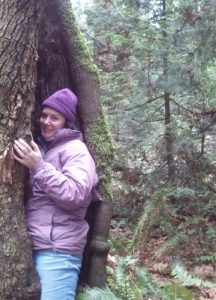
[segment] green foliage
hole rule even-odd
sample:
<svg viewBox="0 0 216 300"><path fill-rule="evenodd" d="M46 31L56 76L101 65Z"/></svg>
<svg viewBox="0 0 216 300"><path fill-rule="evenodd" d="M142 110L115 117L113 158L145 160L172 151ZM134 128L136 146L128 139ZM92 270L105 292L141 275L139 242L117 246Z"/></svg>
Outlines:
<svg viewBox="0 0 216 300"><path fill-rule="evenodd" d="M138 261L130 256L118 258L117 264L115 269L108 268L109 275L108 280L109 285L114 292L123 300L138 300L149 299L149 297L156 297L156 299L169 300L174 300L178 299L185 300L195 300L194 295L185 287L174 284L168 284L163 286L159 286L146 269L138 267ZM178 274L178 278L182 276L183 271L177 268L174 274ZM187 272L187 282L191 283L192 281ZM193 286L201 282L193 279Z"/></svg>
<svg viewBox="0 0 216 300"><path fill-rule="evenodd" d="M211 255L209 255L201 256L198 260L198 261L203 262L216 262L216 253L215 253Z"/></svg>
<svg viewBox="0 0 216 300"><path fill-rule="evenodd" d="M146 293L148 291L143 287L139 287L137 286L135 278L133 278L130 274L130 268L135 266L137 262L137 260L129 256L125 256L127 257L121 257L118 259L116 267L114 272L113 273L115 279L112 282L112 286L111 286L121 298L122 300L126 300L141 299L140 296Z"/></svg>
<svg viewBox="0 0 216 300"><path fill-rule="evenodd" d="M198 278L195 277L188 272L184 267L177 264L173 269L172 271L172 275L184 286L192 286L210 288L215 288L216 286L216 284L212 282Z"/></svg>
<svg viewBox="0 0 216 300"><path fill-rule="evenodd" d="M182 197L194 197L196 192L194 189L186 187L176 187L176 188L170 191L169 196L172 196L176 198L176 199L180 199Z"/></svg>
<svg viewBox="0 0 216 300"><path fill-rule="evenodd" d="M174 285L167 285L163 287L163 290L169 295L170 299L177 300L195 300L194 296L189 290L184 287L176 285L172 284Z"/></svg>
<svg viewBox="0 0 216 300"><path fill-rule="evenodd" d="M103 288L105 289L94 287L96 288L89 288L84 292L79 293L77 297L76 296L76 300L121 300L115 296L110 290L109 288Z"/></svg>
<svg viewBox="0 0 216 300"><path fill-rule="evenodd" d="M164 199L158 196L159 197L156 197L150 201L146 201L144 209L144 213L142 217L140 219L135 229L132 242L133 248L136 249L141 240L142 241L145 242L145 240L149 231L151 227L155 222L160 212L160 207L164 201Z"/></svg>
<svg viewBox="0 0 216 300"><path fill-rule="evenodd" d="M216 217L215 186L215 111L216 101L215 95L216 87L215 32L216 28L215 17L216 2L212 0L203 1L164 1L164 7L161 1L138 1L124 0L106 1L94 0L87 11L87 19L90 29L87 34L92 42L95 58L100 70L103 101L108 121L111 126L113 135L119 146L117 151L113 177L114 178L115 220L114 229L124 220L120 227L124 230L129 227L133 233L131 240L123 243L119 240L109 239L114 252L120 249L120 254L125 254L130 246L131 253L135 253L145 243L149 243L154 251L155 240L154 233L161 239L160 249L150 254L162 258L184 248L189 253L192 237L196 242L196 246L200 247L198 255L202 261L215 262L214 248L215 230L213 221ZM124 261L125 273L119 266L118 270L125 278L118 281L114 270L110 270L109 278L111 285L120 297L133 297L131 290L136 290L134 284L138 286L137 272L132 279L128 272L136 264L134 260L130 266ZM177 270L185 280L197 286L203 286L198 279L194 281L194 277L186 276L183 271ZM172 295L173 291L183 297L180 287L175 286L168 289ZM144 285L143 298L151 289L151 285ZM168 110L166 105L165 92L168 96ZM184 296L190 299L190 295L186 292ZM170 165L173 171L170 177ZM191 262L197 258L191 257ZM104 145L98 144L99 148Z"/></svg>
<svg viewBox="0 0 216 300"><path fill-rule="evenodd" d="M149 273L144 269L138 269L136 275L137 273L137 283L138 281L140 285L144 285L147 288L148 292L149 293L164 300L171 300L170 296L169 298L169 293L168 293L156 283L152 278Z"/></svg>
<svg viewBox="0 0 216 300"><path fill-rule="evenodd" d="M112 290L123 300L142 300L146 298L151 295L158 297L165 300L170 300L169 296L166 293L152 278L148 271L138 266L138 260L130 256L120 257L117 262L116 269L108 268L108 283Z"/></svg>
<svg viewBox="0 0 216 300"><path fill-rule="evenodd" d="M182 243L185 237L185 233L181 232L173 235L165 241L159 249L156 254L158 257L162 257L166 255L172 254L175 249L179 249L181 247L181 243Z"/></svg>

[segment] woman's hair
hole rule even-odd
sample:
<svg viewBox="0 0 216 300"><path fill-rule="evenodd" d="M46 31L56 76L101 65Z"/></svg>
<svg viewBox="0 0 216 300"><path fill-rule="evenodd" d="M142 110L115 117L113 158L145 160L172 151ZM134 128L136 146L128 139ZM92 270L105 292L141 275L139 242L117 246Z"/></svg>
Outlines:
<svg viewBox="0 0 216 300"><path fill-rule="evenodd" d="M66 120L65 123L64 129L65 128L73 129L73 130L77 129L74 123Z"/></svg>

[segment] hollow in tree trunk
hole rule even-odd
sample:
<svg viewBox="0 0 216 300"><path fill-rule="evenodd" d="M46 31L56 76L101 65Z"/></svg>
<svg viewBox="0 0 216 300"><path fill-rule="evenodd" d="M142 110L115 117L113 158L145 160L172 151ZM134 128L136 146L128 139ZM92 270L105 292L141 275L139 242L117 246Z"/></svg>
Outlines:
<svg viewBox="0 0 216 300"><path fill-rule="evenodd" d="M108 250L107 241L111 216L112 196L110 186L110 168L113 151L113 142L105 120L100 99L100 89L97 69L91 60L83 38L74 17L69 0L54 0L44 1L9 0L0 2L0 95L0 203L0 270L1 274L0 293L0 299L37 299L38 281L33 265L31 253L31 244L26 231L24 211L24 193L26 170L14 161L12 155L12 147L14 139L21 137L30 140L30 132L37 133L37 120L40 109L41 100L56 90L65 87L71 88L77 95L79 99L78 111L79 115L78 124L83 133L85 141L96 161L100 182L99 189L104 200L102 204L93 209L94 218L97 222L91 225L93 238L89 244L88 272L83 277L85 282L102 287L105 283L105 261ZM98 231L98 221L103 214L106 226ZM97 260L97 268L94 267Z"/></svg>

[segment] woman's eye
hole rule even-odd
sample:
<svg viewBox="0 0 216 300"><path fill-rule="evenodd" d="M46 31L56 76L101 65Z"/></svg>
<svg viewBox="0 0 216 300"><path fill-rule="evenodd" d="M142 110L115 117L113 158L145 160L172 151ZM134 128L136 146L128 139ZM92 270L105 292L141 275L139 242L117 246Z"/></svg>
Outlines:
<svg viewBox="0 0 216 300"><path fill-rule="evenodd" d="M59 119L55 116L54 115L51 119L51 120L56 121Z"/></svg>

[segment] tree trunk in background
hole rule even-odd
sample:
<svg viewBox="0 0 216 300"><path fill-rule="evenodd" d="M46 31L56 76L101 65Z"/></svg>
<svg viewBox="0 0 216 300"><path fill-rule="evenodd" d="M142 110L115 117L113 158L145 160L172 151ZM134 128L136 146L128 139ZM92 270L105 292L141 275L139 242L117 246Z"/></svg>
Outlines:
<svg viewBox="0 0 216 300"><path fill-rule="evenodd" d="M166 160L168 168L168 178L170 182L174 182L175 178L175 170L173 152L173 137L171 127L170 129L171 124L171 120L170 103L170 95L169 93L165 93L164 97L164 101L165 119L165 134L166 154Z"/></svg>
<svg viewBox="0 0 216 300"><path fill-rule="evenodd" d="M171 121L170 94L169 90L165 87L164 94L164 110L165 130L165 135L166 159L168 170L168 178L170 182L174 182L175 178L175 167L173 153L173 135L171 127ZM164 51L163 57L164 77L164 81L166 85L169 79L168 76L168 61L169 49L166 49L166 51ZM163 0L162 3L163 8L162 10L162 14L164 18L165 21L166 17L166 0ZM166 30L162 32L164 40L166 41L167 37L167 35ZM169 45L169 43L166 44Z"/></svg>
<svg viewBox="0 0 216 300"><path fill-rule="evenodd" d="M96 286L103 286L105 282L105 265L108 248L107 241L111 216L112 197L110 185L110 171L113 152L113 142L106 124L100 100L100 94L99 81L97 69L91 61L81 33L74 18L69 0L29 1L15 0L17 1L8 0L6 4L0 3L0 30L1 34L0 41L0 76L1 80L0 91L1 95L0 102L0 165L1 169L0 183L1 207L0 222L0 268L1 272L0 299L31 299L35 297L27 295L29 287L33 288L32 281L36 284L35 275L31 257L31 247L26 231L23 204L25 176L24 168L13 162L11 154L12 145L15 138L22 137L29 140L30 130L37 134L37 118L39 114L41 100L58 89L64 87L69 87L76 93L79 99L79 117L78 124L82 130L85 141L96 160L100 181L99 189L105 202L92 208L94 216L91 220L92 235L88 249L88 266L87 271L82 278L86 282ZM36 98L34 114L30 115ZM97 224L102 221L105 225Z"/></svg>

